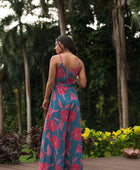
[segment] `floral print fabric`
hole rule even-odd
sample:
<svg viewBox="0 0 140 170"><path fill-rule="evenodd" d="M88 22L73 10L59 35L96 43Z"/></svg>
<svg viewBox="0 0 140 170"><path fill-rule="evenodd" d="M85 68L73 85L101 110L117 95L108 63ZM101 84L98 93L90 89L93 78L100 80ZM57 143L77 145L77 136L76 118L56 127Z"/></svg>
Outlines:
<svg viewBox="0 0 140 170"><path fill-rule="evenodd" d="M49 107L47 115L45 121L41 147L39 167L39 170L83 170L82 146L81 137L81 121L80 114L79 101L76 93L74 88L74 84L76 81L76 77L79 71L79 66L69 73L62 63L57 70L55 84L52 93Z"/></svg>

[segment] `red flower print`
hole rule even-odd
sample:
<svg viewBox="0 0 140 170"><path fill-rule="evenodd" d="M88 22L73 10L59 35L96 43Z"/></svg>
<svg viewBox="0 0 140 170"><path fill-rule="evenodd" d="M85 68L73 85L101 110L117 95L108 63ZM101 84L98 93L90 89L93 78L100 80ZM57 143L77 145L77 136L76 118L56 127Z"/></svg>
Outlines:
<svg viewBox="0 0 140 170"><path fill-rule="evenodd" d="M51 138L50 137L50 132L48 132L48 134L46 136L47 139Z"/></svg>
<svg viewBox="0 0 140 170"><path fill-rule="evenodd" d="M60 166L61 165L56 165L55 168L55 170L62 170Z"/></svg>
<svg viewBox="0 0 140 170"><path fill-rule="evenodd" d="M69 151L71 147L71 143L68 141L66 141L66 146L65 151L68 152Z"/></svg>
<svg viewBox="0 0 140 170"><path fill-rule="evenodd" d="M77 113L72 110L70 111L70 115L68 121L69 122L74 121L76 119L76 115Z"/></svg>
<svg viewBox="0 0 140 170"><path fill-rule="evenodd" d="M59 103L59 107L62 108L63 106L60 100L61 99L58 99Z"/></svg>
<svg viewBox="0 0 140 170"><path fill-rule="evenodd" d="M59 139L58 140L57 136L53 135L50 140L52 143L53 148L58 149L60 147L60 143L61 143Z"/></svg>
<svg viewBox="0 0 140 170"><path fill-rule="evenodd" d="M83 164L83 160L81 159L80 158L81 166Z"/></svg>
<svg viewBox="0 0 140 170"><path fill-rule="evenodd" d="M63 134L63 140L66 141L66 130Z"/></svg>
<svg viewBox="0 0 140 170"><path fill-rule="evenodd" d="M47 150L47 154L48 156L51 155L51 150L49 145L48 143Z"/></svg>
<svg viewBox="0 0 140 170"><path fill-rule="evenodd" d="M50 119L52 115L53 111L51 107L50 106L47 114L47 119Z"/></svg>
<svg viewBox="0 0 140 170"><path fill-rule="evenodd" d="M73 84L75 81L73 78L69 77L68 76L67 83L69 84Z"/></svg>
<svg viewBox="0 0 140 170"><path fill-rule="evenodd" d="M56 74L56 78L61 79L61 77L64 77L65 75L64 69L61 67L59 67Z"/></svg>
<svg viewBox="0 0 140 170"><path fill-rule="evenodd" d="M82 153L82 150L80 145L78 144L76 151L76 153Z"/></svg>
<svg viewBox="0 0 140 170"><path fill-rule="evenodd" d="M65 124L60 121L59 122L59 126L62 132L62 130L64 125Z"/></svg>
<svg viewBox="0 0 140 170"><path fill-rule="evenodd" d="M80 141L81 139L81 129L79 128L74 128L74 129L71 134L71 135L73 139L73 140L78 141L76 140Z"/></svg>
<svg viewBox="0 0 140 170"><path fill-rule="evenodd" d="M40 159L42 156L42 152L40 152Z"/></svg>
<svg viewBox="0 0 140 170"><path fill-rule="evenodd" d="M54 133L58 128L58 126L56 125L54 120L49 120L48 123L47 128L48 126L48 129Z"/></svg>
<svg viewBox="0 0 140 170"><path fill-rule="evenodd" d="M69 165L70 165L70 163L66 158L66 164Z"/></svg>
<svg viewBox="0 0 140 170"><path fill-rule="evenodd" d="M72 164L70 167L70 170L80 170L81 168L82 167L76 164Z"/></svg>
<svg viewBox="0 0 140 170"><path fill-rule="evenodd" d="M68 117L68 110L63 110L61 112L60 111L61 119L63 122L67 121Z"/></svg>
<svg viewBox="0 0 140 170"><path fill-rule="evenodd" d="M74 94L70 92L71 100L77 100L77 99Z"/></svg>
<svg viewBox="0 0 140 170"><path fill-rule="evenodd" d="M66 88L61 86L61 87L60 89L58 85L57 90L58 94L60 95L64 95L66 92Z"/></svg>
<svg viewBox="0 0 140 170"><path fill-rule="evenodd" d="M57 100L56 99L55 89L52 94L53 94L53 100Z"/></svg>
<svg viewBox="0 0 140 170"><path fill-rule="evenodd" d="M47 163L43 163L39 162L39 170L45 170L43 169L48 170L48 167Z"/></svg>
<svg viewBox="0 0 140 170"><path fill-rule="evenodd" d="M46 129L47 121L45 121L44 128L44 130L42 131L46 132Z"/></svg>

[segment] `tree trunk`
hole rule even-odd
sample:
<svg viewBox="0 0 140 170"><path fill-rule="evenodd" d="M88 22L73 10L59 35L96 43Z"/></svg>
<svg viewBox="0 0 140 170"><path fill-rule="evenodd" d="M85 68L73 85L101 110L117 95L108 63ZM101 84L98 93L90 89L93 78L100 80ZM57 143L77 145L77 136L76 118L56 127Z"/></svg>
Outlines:
<svg viewBox="0 0 140 170"><path fill-rule="evenodd" d="M22 98L22 88L20 87L18 87L17 97L18 111L18 118L19 130L19 134L22 135L22 131L21 120L21 112Z"/></svg>
<svg viewBox="0 0 140 170"><path fill-rule="evenodd" d="M59 21L60 27L60 33L61 35L65 35L66 33L66 21L65 14L64 5L64 1L62 0L54 0L54 4L55 6L58 10Z"/></svg>
<svg viewBox="0 0 140 170"><path fill-rule="evenodd" d="M120 128L122 123L123 122L123 128L127 128L128 126L128 103L127 88L128 72L128 68L126 56L126 49L125 40L124 21L124 12L125 0L114 0L114 6L112 10L113 29L113 40L116 53L117 63L118 64L117 69L118 88L119 88L119 85L121 86L121 96L120 98L119 96L120 94L119 89L118 90L118 94L119 99L118 100L121 98L121 102L119 108L119 116L121 116L121 112L120 112L122 109L122 115L123 121L121 121L120 122ZM120 118L121 120L121 117Z"/></svg>
<svg viewBox="0 0 140 170"><path fill-rule="evenodd" d="M2 83L0 81L0 133L3 129L3 105L2 92Z"/></svg>
<svg viewBox="0 0 140 170"><path fill-rule="evenodd" d="M27 111L27 132L29 133L31 130L31 125L32 127L31 122L31 101L30 86L30 79L29 74L28 61L26 53L26 51L24 43L22 43L22 50L24 58L25 75L26 89L26 97Z"/></svg>

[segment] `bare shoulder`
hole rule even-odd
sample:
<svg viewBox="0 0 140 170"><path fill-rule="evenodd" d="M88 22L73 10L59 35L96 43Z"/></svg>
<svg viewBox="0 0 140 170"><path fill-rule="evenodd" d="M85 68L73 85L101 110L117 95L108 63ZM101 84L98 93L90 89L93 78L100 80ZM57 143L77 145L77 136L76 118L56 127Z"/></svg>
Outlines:
<svg viewBox="0 0 140 170"><path fill-rule="evenodd" d="M58 59L58 55L53 55L50 60L50 62L52 62L57 63Z"/></svg>

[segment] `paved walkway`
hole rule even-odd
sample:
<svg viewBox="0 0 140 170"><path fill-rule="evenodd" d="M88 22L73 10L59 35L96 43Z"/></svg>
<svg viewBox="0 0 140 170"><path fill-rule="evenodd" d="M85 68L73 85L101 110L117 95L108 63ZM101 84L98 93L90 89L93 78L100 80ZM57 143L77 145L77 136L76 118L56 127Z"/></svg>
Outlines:
<svg viewBox="0 0 140 170"><path fill-rule="evenodd" d="M88 159L84 159L84 170L140 170L140 158L136 159L130 159L123 157L106 157L102 158L98 158ZM38 162L34 162L36 163L23 163L16 165L7 165L0 164L0 170L38 170Z"/></svg>

